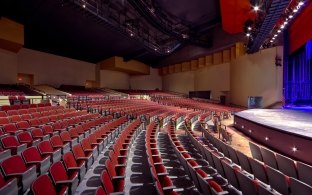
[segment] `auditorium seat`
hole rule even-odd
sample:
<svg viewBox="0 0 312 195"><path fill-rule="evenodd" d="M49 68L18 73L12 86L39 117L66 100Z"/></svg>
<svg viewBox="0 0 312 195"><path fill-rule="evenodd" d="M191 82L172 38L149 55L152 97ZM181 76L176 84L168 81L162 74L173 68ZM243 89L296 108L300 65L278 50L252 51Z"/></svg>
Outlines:
<svg viewBox="0 0 312 195"><path fill-rule="evenodd" d="M296 179L291 177L289 183L290 181L290 186L291 194L294 195L311 195L312 193L312 187Z"/></svg>
<svg viewBox="0 0 312 195"><path fill-rule="evenodd" d="M31 114L24 114L19 116L23 119L22 120L28 121L32 119L32 118Z"/></svg>
<svg viewBox="0 0 312 195"><path fill-rule="evenodd" d="M76 160L76 161L81 160L85 161L86 166L87 170L90 168L93 163L92 153L90 152L86 152L86 154L83 150L81 145L80 144L76 144L76 145L72 147L72 151Z"/></svg>
<svg viewBox="0 0 312 195"><path fill-rule="evenodd" d="M256 195L258 191L258 182L249 177L244 174L240 172L237 172L237 176L239 183L240 189L244 195Z"/></svg>
<svg viewBox="0 0 312 195"><path fill-rule="evenodd" d="M276 161L277 159L278 168L281 172L290 177L298 178L296 165L294 160L291 159L287 157L280 154L276 153Z"/></svg>
<svg viewBox="0 0 312 195"><path fill-rule="evenodd" d="M5 160L1 163L1 167L4 174L5 178L16 178L18 182L18 186L20 186L22 191L23 192L24 192L30 187L31 183L35 180L37 176L36 171L36 166L26 166L21 156L17 155L14 155Z"/></svg>
<svg viewBox="0 0 312 195"><path fill-rule="evenodd" d="M3 149L1 146L0 148L0 162L1 162L6 159L10 157L11 155L11 150L9 149Z"/></svg>
<svg viewBox="0 0 312 195"><path fill-rule="evenodd" d="M13 123L16 123L23 120L22 119L19 115L14 115L12 116L8 116L9 120Z"/></svg>
<svg viewBox="0 0 312 195"><path fill-rule="evenodd" d="M27 148L27 145L26 144L22 144L18 142L17 138L15 136L9 135L11 136L2 137L1 140L2 147L5 149L10 149L12 155L21 154L22 151Z"/></svg>
<svg viewBox="0 0 312 195"><path fill-rule="evenodd" d="M236 174L236 172L240 172L240 169L237 167L233 167L227 163L226 163L223 161L221 161L222 165L224 169L225 175L225 177L231 185L232 185L236 188L238 189L240 188L238 180Z"/></svg>
<svg viewBox="0 0 312 195"><path fill-rule="evenodd" d="M48 140L44 141L43 141L38 144L38 149L41 155L46 155L50 156L50 157L53 163L54 162L60 161L62 156L61 151L60 149L53 149L52 145L51 144Z"/></svg>
<svg viewBox="0 0 312 195"><path fill-rule="evenodd" d="M8 110L7 112L7 116L19 115L18 111L16 110Z"/></svg>
<svg viewBox="0 0 312 195"><path fill-rule="evenodd" d="M1 171L0 173L0 194L7 195L14 195L18 194L18 189L17 180L16 178L6 179L4 177Z"/></svg>
<svg viewBox="0 0 312 195"><path fill-rule="evenodd" d="M30 132L29 132L26 131L22 132L18 134L17 135L18 141L23 144L25 144L23 143L27 144L27 147L35 146L38 145L41 140L37 138L38 139L34 139L31 135Z"/></svg>
<svg viewBox="0 0 312 195"><path fill-rule="evenodd" d="M75 138L72 139L68 131L62 131L60 134L60 136L63 142L68 143L69 143L71 148L75 145L78 144L78 140L79 139Z"/></svg>
<svg viewBox="0 0 312 195"><path fill-rule="evenodd" d="M104 187L100 186L96 189L95 195L107 195L107 194L103 188Z"/></svg>
<svg viewBox="0 0 312 195"><path fill-rule="evenodd" d="M239 164L243 170L247 171L248 173L252 173L252 171L251 166L249 161L249 157L246 156L246 155L239 151L236 151L237 156L239 161Z"/></svg>
<svg viewBox="0 0 312 195"><path fill-rule="evenodd" d="M7 124L2 127L4 133L7 133L13 135L18 135L16 134L20 133L24 131L17 129L16 125L13 123L9 123L11 124Z"/></svg>
<svg viewBox="0 0 312 195"><path fill-rule="evenodd" d="M262 154L261 153L260 146L259 146L252 142L249 142L249 144L251 152L253 158L258 160L262 162L263 162Z"/></svg>
<svg viewBox="0 0 312 195"><path fill-rule="evenodd" d="M0 117L7 117L8 116L6 112L4 111L0 111Z"/></svg>
<svg viewBox="0 0 312 195"><path fill-rule="evenodd" d="M68 194L68 187L63 185L59 188L56 188L52 182L52 181L48 175L41 175L33 182L31 188L31 192L35 195L64 195Z"/></svg>
<svg viewBox="0 0 312 195"><path fill-rule="evenodd" d="M10 124L10 121L8 117L0 117L0 127L1 127L5 125Z"/></svg>
<svg viewBox="0 0 312 195"><path fill-rule="evenodd" d="M264 183L268 184L269 183L268 178L267 172L266 171L267 167L260 161L256 159L250 158L249 157L249 161L252 169L252 172L255 178L256 178Z"/></svg>
<svg viewBox="0 0 312 195"><path fill-rule="evenodd" d="M58 131L54 131L52 126L50 125L42 125L41 128L44 135L49 135L51 137L59 134L59 132Z"/></svg>
<svg viewBox="0 0 312 195"><path fill-rule="evenodd" d="M48 135L44 135L42 129L38 128L34 128L30 130L30 132L33 138L36 139L40 139L42 141L47 140L51 137Z"/></svg>
<svg viewBox="0 0 312 195"><path fill-rule="evenodd" d="M81 182L84 177L86 173L86 169L85 162L84 160L75 160L74 156L72 152L68 152L63 155L63 157L64 165L67 171L67 172L78 171L79 175L79 181Z"/></svg>
<svg viewBox="0 0 312 195"><path fill-rule="evenodd" d="M28 114L29 114L28 109L21 109L17 110L19 115Z"/></svg>
<svg viewBox="0 0 312 195"><path fill-rule="evenodd" d="M17 128L20 130L28 131L34 128L35 127L31 127L29 123L26 121L20 121L16 123Z"/></svg>
<svg viewBox="0 0 312 195"><path fill-rule="evenodd" d="M312 186L312 166L309 165L301 162L297 161L298 178L301 181L311 186Z"/></svg>
<svg viewBox="0 0 312 195"><path fill-rule="evenodd" d="M99 150L98 150L97 146L91 146L91 145L88 138L84 138L81 142L82 143L80 143L82 147L85 152L92 152L93 157L94 161L96 160L99 154Z"/></svg>
<svg viewBox="0 0 312 195"><path fill-rule="evenodd" d="M110 194L116 192L123 192L123 189L125 187L117 184L124 184L122 183L117 183L119 182L114 183L111 179L111 177L110 177L108 172L105 170L104 169L101 173L101 182L107 194Z"/></svg>
<svg viewBox="0 0 312 195"><path fill-rule="evenodd" d="M90 134L88 137L89 141L92 147L93 146L97 146L99 151L99 152L103 151L104 147L104 141L101 139L97 139L96 135L94 134Z"/></svg>
<svg viewBox="0 0 312 195"><path fill-rule="evenodd" d="M84 135L82 134L79 135L76 129L77 128L70 128L68 131L72 139L76 139L74 138L78 139L78 142L82 142L81 141L84 137Z"/></svg>
<svg viewBox="0 0 312 195"><path fill-rule="evenodd" d="M272 151L264 147L261 147L261 153L263 158L263 162L267 165L275 169L278 169L275 153Z"/></svg>
<svg viewBox="0 0 312 195"><path fill-rule="evenodd" d="M284 195L286 195L290 194L289 187L289 177L285 175L281 172L277 170L270 167L267 167L267 172L269 180L269 183L272 188Z"/></svg>
<svg viewBox="0 0 312 195"><path fill-rule="evenodd" d="M27 165L36 165L37 169L37 172L41 175L47 172L48 171L51 164L50 156L42 157L39 152L37 148L34 146L26 149L22 152L22 156L24 160Z"/></svg>
<svg viewBox="0 0 312 195"><path fill-rule="evenodd" d="M49 171L50 174L53 182L57 189L65 185L69 187L69 194L74 194L75 191L79 183L78 174L77 170L70 173L69 173L66 171L64 166L61 161L60 161L53 163L50 168Z"/></svg>
<svg viewBox="0 0 312 195"><path fill-rule="evenodd" d="M56 149L61 149L62 153L63 154L64 154L70 151L71 147L70 149L70 143L67 143L63 142L63 141L59 135L55 135L51 137L50 140L51 146Z"/></svg>

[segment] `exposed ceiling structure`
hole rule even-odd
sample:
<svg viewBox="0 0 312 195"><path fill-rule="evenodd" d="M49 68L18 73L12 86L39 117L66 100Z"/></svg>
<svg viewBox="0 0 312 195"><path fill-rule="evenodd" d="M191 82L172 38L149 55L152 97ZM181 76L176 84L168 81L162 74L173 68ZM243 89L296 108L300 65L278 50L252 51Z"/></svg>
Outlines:
<svg viewBox="0 0 312 195"><path fill-rule="evenodd" d="M154 0L145 1L123 0L3 0L0 4L1 16L7 17L25 25L25 47L95 63L112 56L123 56L126 60L135 59L146 63L150 65L155 65L159 61L176 50L190 44L198 45L202 47L211 47L211 40L214 38L210 31L215 25L221 23L218 0L195 0L192 4L187 0L176 1Z"/></svg>
<svg viewBox="0 0 312 195"><path fill-rule="evenodd" d="M208 49L213 48L213 44L220 38L216 34L221 25L227 37L243 32L243 25L246 20L255 16L250 13L250 0L192 0L192 3L188 0L1 0L0 5L0 15L17 21L25 26L25 47L28 48L90 62L96 63L113 56L123 56L125 61L135 59L155 67L166 57L183 48L191 45Z"/></svg>

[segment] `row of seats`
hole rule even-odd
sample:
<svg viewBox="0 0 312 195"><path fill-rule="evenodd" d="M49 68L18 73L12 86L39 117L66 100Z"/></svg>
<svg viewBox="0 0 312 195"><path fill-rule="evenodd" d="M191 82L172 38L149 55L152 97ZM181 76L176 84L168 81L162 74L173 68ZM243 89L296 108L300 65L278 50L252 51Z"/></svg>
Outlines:
<svg viewBox="0 0 312 195"><path fill-rule="evenodd" d="M112 149L109 153L109 158L105 162L105 169L101 173L101 183L103 187L106 194L114 193L119 192L123 192L125 185L125 177L126 171L127 161L131 146L133 142L136 138L139 133L142 129L142 125L140 120L136 120L125 128L116 139L114 145L113 143Z"/></svg>
<svg viewBox="0 0 312 195"><path fill-rule="evenodd" d="M312 194L312 188L308 185L300 181L295 178L289 177L277 170L271 167L265 165L259 161L248 157L244 154L239 151L234 150L232 147L215 138L206 131L205 132L205 136L208 140L199 140L193 139L195 144L206 154L208 161L214 164L218 171L222 172L231 183L243 192L243 194L251 194L249 193L258 194L265 194L269 193L274 194L280 193L285 194ZM222 155L222 159L230 158L235 166L227 166L221 159L221 162L217 162L217 160L212 154L217 152ZM247 179L249 184L253 184L246 187L245 183L247 182ZM217 145L218 149L214 147ZM204 148L209 148L208 150ZM208 154L209 149L210 151Z"/></svg>
<svg viewBox="0 0 312 195"><path fill-rule="evenodd" d="M191 148L190 147L190 143L183 145L176 135L175 130L172 124L169 124L167 130L172 144L175 146L176 152L183 164L189 175L193 180L196 186L200 189L203 194L240 194L239 191L224 179L222 173L220 176L219 170L217 170L212 167L210 161L209 163L199 155L195 152L190 152Z"/></svg>
<svg viewBox="0 0 312 195"><path fill-rule="evenodd" d="M272 151L264 147L258 145L252 142L249 142L250 150L251 148L252 157L258 161L263 162L265 166L268 166L280 171L287 176L295 178L311 186L312 186L312 166L309 165L299 161L292 160L292 159L278 153Z"/></svg>
<svg viewBox="0 0 312 195"><path fill-rule="evenodd" d="M158 123L153 122L147 127L146 132L146 136L145 140L146 144L146 151L153 179L158 193L162 195L167 194L173 195L178 194L177 191L178 189L173 185L172 181L168 175L166 168L160 155L160 153L157 147L157 136L159 125L156 124Z"/></svg>
<svg viewBox="0 0 312 195"><path fill-rule="evenodd" d="M50 107L51 105L51 103L40 103L38 104L30 104L14 105L4 105L0 107L0 111L16 110L21 109L35 108L39 107L43 107L47 106Z"/></svg>
<svg viewBox="0 0 312 195"><path fill-rule="evenodd" d="M37 145L37 148L41 155L46 155L51 154L52 162L56 162L61 159L62 155L70 150L68 146L73 147L74 144L79 142L84 148L88 148L88 141L96 142L98 138L90 135L87 140L83 139L85 137L90 134L90 130L95 126L103 124L112 118L110 117L102 117L88 121L92 118L86 117L86 121L78 120L76 124L71 124L67 123L69 119L65 119L61 121L54 122L51 127L51 125L44 125L39 128L35 128L31 127L27 121L21 121L28 125L26 128L17 129L14 123L8 124L3 126L7 133L12 135L6 135L1 138L1 141L5 151L11 151L14 157L16 153L23 156L24 152L28 152L28 149L34 150L33 145ZM66 126L59 127L63 129L55 129L53 128L55 124L62 123ZM9 156L2 160L5 165L7 160L12 158ZM77 114L85 114L85 112L74 112ZM24 142L26 137L27 143L19 143L19 141ZM88 114L86 115L91 116L97 116L99 115ZM41 171L39 174L43 173L42 169L37 169ZM9 162L8 167L12 169ZM85 124L84 129L81 127ZM78 117L77 117L77 119L83 119ZM76 131L80 129L79 133ZM12 131L12 127L14 128Z"/></svg>

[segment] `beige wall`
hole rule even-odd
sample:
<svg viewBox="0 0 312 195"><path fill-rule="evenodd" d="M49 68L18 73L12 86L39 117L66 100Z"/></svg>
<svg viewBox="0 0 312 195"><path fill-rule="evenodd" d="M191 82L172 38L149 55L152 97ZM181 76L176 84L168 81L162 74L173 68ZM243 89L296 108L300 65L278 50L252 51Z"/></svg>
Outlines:
<svg viewBox="0 0 312 195"><path fill-rule="evenodd" d="M158 73L158 69L156 69L150 68L150 75L145 75L131 76L130 79L130 83L131 89L151 90L153 90L157 88L160 89L162 89L162 78Z"/></svg>
<svg viewBox="0 0 312 195"><path fill-rule="evenodd" d="M282 47L277 48L272 48L263 50L260 52L250 55L245 55L237 59L231 63L230 87L231 91L231 102L236 105L247 106L247 100L248 96L263 96L263 106L265 107L272 104L282 100L283 94L283 86L283 68L275 66L275 58L277 53L282 58Z"/></svg>
<svg viewBox="0 0 312 195"><path fill-rule="evenodd" d="M195 81L194 82L196 91L203 91L207 90L211 91L211 99L218 100L219 100L220 95L225 95L224 92L230 90L230 63L224 63L226 64L215 65L207 67L194 71L195 76L194 77Z"/></svg>
<svg viewBox="0 0 312 195"><path fill-rule="evenodd" d="M4 84L8 84L17 83L17 54L6 50L0 49L0 83Z"/></svg>
<svg viewBox="0 0 312 195"><path fill-rule="evenodd" d="M115 89L129 89L130 77L128 74L121 72L106 70L100 70L100 87L105 87Z"/></svg>
<svg viewBox="0 0 312 195"><path fill-rule="evenodd" d="M163 76L163 90L172 91L181 93L188 94L189 91L194 91L195 87L194 89L194 72L192 71L186 71L188 72L184 72L176 73L172 74Z"/></svg>
<svg viewBox="0 0 312 195"><path fill-rule="evenodd" d="M86 80L95 80L95 64L85 62L77 60L45 53L28 49L22 48L19 53L17 57L18 63L17 69L18 73L34 74L34 84L49 84L57 87L62 84L81 85L85 85Z"/></svg>

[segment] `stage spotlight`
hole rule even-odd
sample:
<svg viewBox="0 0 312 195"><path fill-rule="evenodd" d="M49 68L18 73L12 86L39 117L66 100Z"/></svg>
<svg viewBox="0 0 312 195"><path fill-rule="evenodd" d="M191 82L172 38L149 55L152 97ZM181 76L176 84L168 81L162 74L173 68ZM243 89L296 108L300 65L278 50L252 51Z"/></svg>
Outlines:
<svg viewBox="0 0 312 195"><path fill-rule="evenodd" d="M247 29L248 29L249 31L253 29L249 26Z"/></svg>
<svg viewBox="0 0 312 195"><path fill-rule="evenodd" d="M265 137L265 140L268 141L269 139L269 137Z"/></svg>
<svg viewBox="0 0 312 195"><path fill-rule="evenodd" d="M244 126L242 124L241 128L244 129Z"/></svg>
<svg viewBox="0 0 312 195"><path fill-rule="evenodd" d="M301 6L304 4L304 1L300 1L298 5Z"/></svg>
<svg viewBox="0 0 312 195"><path fill-rule="evenodd" d="M250 37L250 33L247 33L246 36L249 37Z"/></svg>
<svg viewBox="0 0 312 195"><path fill-rule="evenodd" d="M294 146L292 149L293 152L296 152L297 150L298 149Z"/></svg>
<svg viewBox="0 0 312 195"><path fill-rule="evenodd" d="M250 128L249 133L252 133L252 130Z"/></svg>
<svg viewBox="0 0 312 195"><path fill-rule="evenodd" d="M253 10L256 12L260 10L258 9L260 9L258 5L255 5L253 8Z"/></svg>

